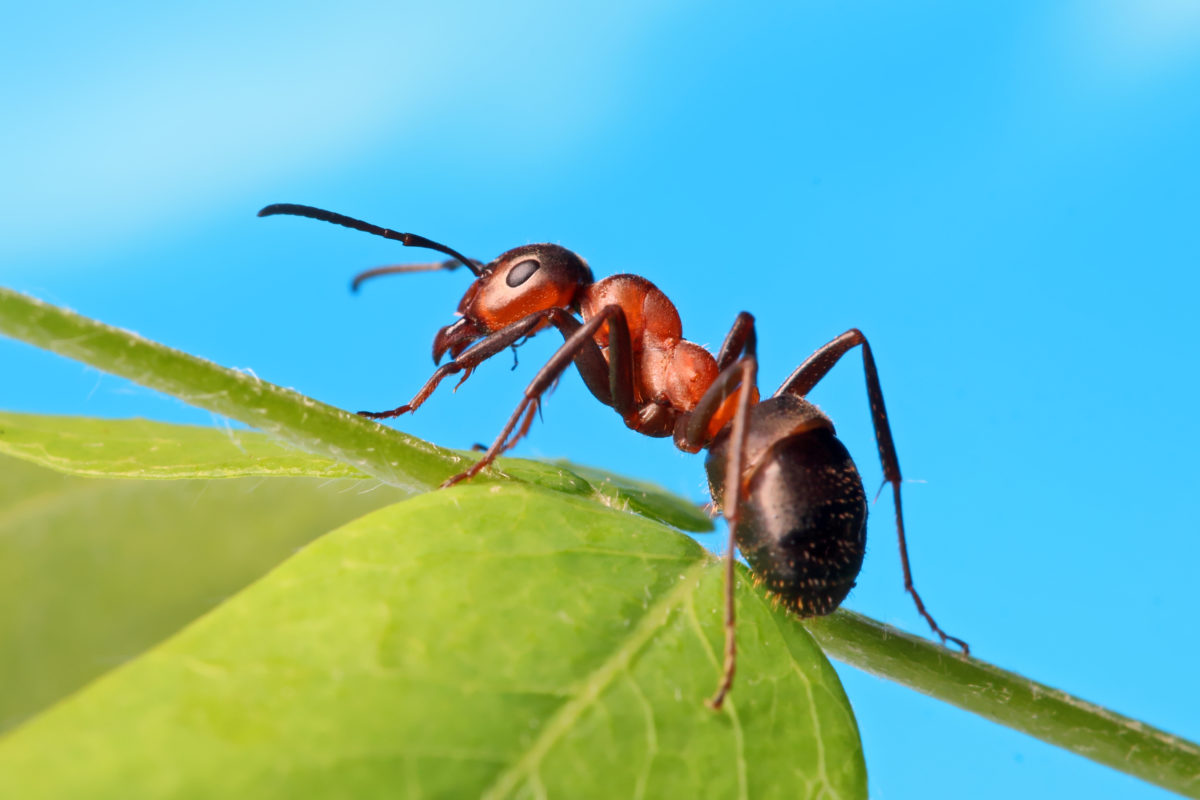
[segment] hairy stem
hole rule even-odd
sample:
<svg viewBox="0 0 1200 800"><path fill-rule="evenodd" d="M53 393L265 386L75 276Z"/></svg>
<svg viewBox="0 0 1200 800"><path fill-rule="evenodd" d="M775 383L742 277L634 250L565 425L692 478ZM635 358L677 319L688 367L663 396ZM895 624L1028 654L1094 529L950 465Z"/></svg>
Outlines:
<svg viewBox="0 0 1200 800"><path fill-rule="evenodd" d="M110 326L8 289L0 288L0 332L12 337L115 374L264 431L306 451L346 463L385 482L414 492L428 490L470 463L456 454L372 421L322 403L296 392L145 339L136 333Z"/></svg>
<svg viewBox="0 0 1200 800"><path fill-rule="evenodd" d="M1200 746L1194 743L985 662L963 656L938 645L850 611L841 610L830 616L806 621L806 627L830 656L874 675L891 680L1067 750L1186 796L1200 798Z"/></svg>

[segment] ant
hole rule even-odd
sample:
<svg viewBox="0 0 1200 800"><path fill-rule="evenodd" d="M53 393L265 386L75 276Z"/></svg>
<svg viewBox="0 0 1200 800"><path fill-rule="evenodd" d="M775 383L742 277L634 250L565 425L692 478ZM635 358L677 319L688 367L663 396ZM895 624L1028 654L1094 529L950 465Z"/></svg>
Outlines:
<svg viewBox="0 0 1200 800"><path fill-rule="evenodd" d="M263 207L258 216L293 215L329 222L449 255L452 259L428 264L386 266L362 272L351 281L355 291L367 279L388 274L467 267L476 277L458 305L458 320L440 329L432 342L435 365L450 354L409 402L390 411L358 413L377 420L416 411L445 377L461 372L460 386L481 363L552 325L565 341L527 386L522 399L495 441L470 468L444 481L443 488L472 478L527 434L543 395L573 363L596 399L618 411L628 428L653 437L672 436L676 447L691 454L707 448L706 468L714 503L722 507L731 536L725 558L724 661L719 685L708 705L719 710L732 685L736 664L733 550L740 548L756 576L785 607L803 618L833 613L854 586L864 556L867 503L862 481L831 420L805 397L850 349L861 347L872 419L885 481L892 486L905 590L943 645L953 641L966 656L969 645L940 629L912 584L900 498L901 473L871 347L859 329L848 330L811 354L768 399L759 399L754 317L741 311L716 356L682 337L680 316L671 301L645 277L623 273L595 281L587 263L578 255L556 244L532 244L511 249L485 265L424 237L395 231L321 209L290 203Z"/></svg>

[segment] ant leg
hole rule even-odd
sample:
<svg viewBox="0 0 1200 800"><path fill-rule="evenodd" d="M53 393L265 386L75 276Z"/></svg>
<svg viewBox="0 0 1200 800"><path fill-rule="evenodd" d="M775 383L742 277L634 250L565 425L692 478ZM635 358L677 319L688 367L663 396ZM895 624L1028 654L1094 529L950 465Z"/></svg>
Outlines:
<svg viewBox="0 0 1200 800"><path fill-rule="evenodd" d="M754 318L750 313L743 311L738 314L716 357L718 370L722 371L735 362L743 352L753 354L756 350L756 337L754 323Z"/></svg>
<svg viewBox="0 0 1200 800"><path fill-rule="evenodd" d="M623 417L634 413L631 339L626 318L621 307L615 304L607 306L594 316L576 328L534 377L524 391L524 396L498 436L481 458L467 470L451 477L442 484L442 489L473 477L490 464L504 451L511 448L528 431L542 395L582 353L591 348L599 349L594 340L595 332L606 322L610 324L609 359L609 391L612 401L608 403L621 412ZM523 414L525 418L515 435L512 434Z"/></svg>
<svg viewBox="0 0 1200 800"><path fill-rule="evenodd" d="M734 411L727 403L741 384L741 375L735 368L739 356L756 357L756 337L753 316L746 312L741 312L723 343L718 361L720 372L716 380L708 387L695 407L687 414L678 419L674 434L674 442L677 448L685 452L695 453L707 446L732 418ZM757 390L752 386L752 393Z"/></svg>
<svg viewBox="0 0 1200 800"><path fill-rule="evenodd" d="M874 358L868 341L859 329L851 329L820 348L801 364L785 381L774 396L786 393L803 398L827 374L846 352L856 346L861 346L869 401L878 448L886 482L891 483L893 491L895 514L905 589L912 597L919 612L944 645L951 641L960 647L964 655L969 655L969 646L962 640L949 635L941 629L926 609L913 583L903 520L900 487L902 481L898 458L888 420Z"/></svg>
<svg viewBox="0 0 1200 800"><path fill-rule="evenodd" d="M351 283L351 290L356 292L364 281L383 275L429 271L451 271L463 266L463 262L454 258L439 262L433 262L382 266L362 271L354 276ZM474 271L482 267L482 263L475 259L471 259Z"/></svg>
<svg viewBox="0 0 1200 800"><path fill-rule="evenodd" d="M484 361L501 352L518 340L533 333L540 324L549 319L563 330L569 325L557 317L565 317L578 325L577 321L562 309L554 308L528 315L480 340L458 357L438 367L418 393L406 404L388 411L378 412L359 411L359 415L374 419L392 418L416 410L433 392L443 379L449 375L465 371L459 385L468 378L473 370Z"/></svg>
<svg viewBox="0 0 1200 800"><path fill-rule="evenodd" d="M735 567L735 554L742 487L742 477L745 454L745 437L752 394L756 379L757 363L754 354L746 354L729 370L740 379L736 410L732 422L730 447L726 470L723 509L729 530L728 550L725 556L724 593L724 614L725 646L721 680L715 694L708 702L713 709L719 710L731 688L736 670Z"/></svg>
<svg viewBox="0 0 1200 800"><path fill-rule="evenodd" d="M622 314L610 342L608 359L591 336L591 345L583 341L574 357L574 362L589 391L603 404L615 408L625 417L633 403L632 345L627 322ZM565 342L584 325L568 312L550 317L550 322L561 332Z"/></svg>
<svg viewBox="0 0 1200 800"><path fill-rule="evenodd" d="M735 559L737 528L741 507L742 481L745 459L745 440L750 406L757 400L756 380L757 370L754 318L743 311L736 320L721 349L719 364L726 361L716 381L707 389L694 409L676 424L675 445L686 452L696 452L711 442L715 432L709 433L715 427L718 432L725 426L727 417L727 401L736 394L736 403L732 411L731 439L724 483L725 495L722 499L723 513L729 527L729 539L725 562L724 589L724 614L725 646L721 680L715 693L708 703L713 709L720 709L731 688L736 670Z"/></svg>

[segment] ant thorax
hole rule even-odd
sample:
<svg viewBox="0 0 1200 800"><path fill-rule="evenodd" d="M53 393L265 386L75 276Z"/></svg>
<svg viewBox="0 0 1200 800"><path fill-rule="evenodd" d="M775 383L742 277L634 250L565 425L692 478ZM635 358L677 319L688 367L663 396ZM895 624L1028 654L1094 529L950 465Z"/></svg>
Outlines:
<svg viewBox="0 0 1200 800"><path fill-rule="evenodd" d="M580 304L581 315L586 321L608 305L621 306L628 323L635 363L639 402L662 405L671 412L662 414L665 424L667 415L671 426L679 413L691 411L718 375L716 359L701 346L682 338L682 326L678 312L667 296L646 278L629 274L618 274L601 280L584 290ZM595 340L607 351L608 333L606 326L598 331Z"/></svg>

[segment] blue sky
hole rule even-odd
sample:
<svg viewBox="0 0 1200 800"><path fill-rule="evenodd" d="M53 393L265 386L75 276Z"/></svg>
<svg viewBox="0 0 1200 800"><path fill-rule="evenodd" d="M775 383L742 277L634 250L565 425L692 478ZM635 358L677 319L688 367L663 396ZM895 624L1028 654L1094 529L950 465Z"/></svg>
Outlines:
<svg viewBox="0 0 1200 800"><path fill-rule="evenodd" d="M429 346L468 284L463 274L407 276L346 291L353 272L413 256L390 242L307 220L254 218L267 202L306 202L427 236L482 259L529 241L557 241L583 254L598 275L635 271L655 281L679 307L687 337L715 347L740 309L757 315L763 388L769 392L817 346L854 325L872 340L906 478L905 498L915 579L938 620L985 658L1188 737L1200 740L1200 701L1191 689L1198 650L1200 531L1194 508L1200 428L1194 410L1200 247L1200 10L1182 0L1054 3L672 4L443 3L436 6L212 3L186 10L154 3L25 5L0 34L0 105L0 282L347 408L388 408L407 400L432 369ZM874 797L1164 796L1163 792L847 668L841 670L863 730ZM550 399L522 454L575 459L655 480L698 501L706 497L701 459L630 432L571 376ZM212 416L71 362L0 340L0 408L135 417L213 424ZM451 447L492 440L552 340L526 345L515 375L506 356L478 372L457 394L440 393L400 427ZM867 563L847 606L924 634L925 629L902 590L887 499L873 510ZM858 360L842 365L811 396L833 417L871 487L880 481Z"/></svg>

